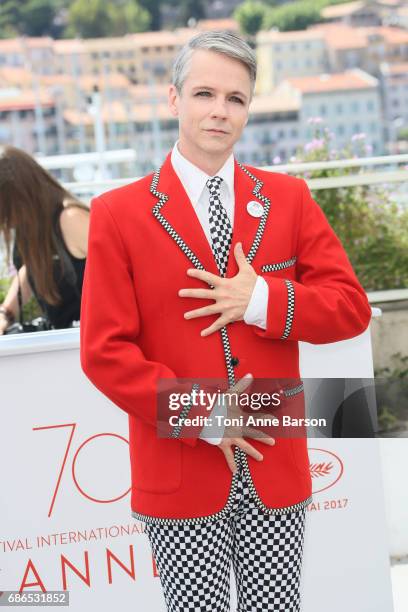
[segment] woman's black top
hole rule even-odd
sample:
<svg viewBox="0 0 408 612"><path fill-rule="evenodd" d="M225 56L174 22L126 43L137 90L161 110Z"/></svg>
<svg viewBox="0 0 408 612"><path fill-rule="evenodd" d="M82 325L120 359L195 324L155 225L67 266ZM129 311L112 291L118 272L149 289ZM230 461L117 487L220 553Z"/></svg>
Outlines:
<svg viewBox="0 0 408 612"><path fill-rule="evenodd" d="M57 251L53 256L53 275L59 292L61 297L61 302L56 305L49 304L39 295L32 277L27 267L27 276L31 289L44 313L48 318L52 326L56 329L70 328L73 321L79 321L80 317L80 310L82 287L86 258L78 258L71 254L66 247L61 230L59 221L62 207L55 211L53 219L53 227L57 244ZM13 264L18 270L23 264L21 257L18 251L16 242L15 240L13 252ZM65 271L62 275L61 259L63 259L65 266Z"/></svg>

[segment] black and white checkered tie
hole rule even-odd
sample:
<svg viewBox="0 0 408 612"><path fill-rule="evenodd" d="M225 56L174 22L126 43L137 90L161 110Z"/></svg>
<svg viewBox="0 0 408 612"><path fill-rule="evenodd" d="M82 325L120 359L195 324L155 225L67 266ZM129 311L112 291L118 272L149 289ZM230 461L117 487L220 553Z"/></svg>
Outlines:
<svg viewBox="0 0 408 612"><path fill-rule="evenodd" d="M232 237L232 227L225 208L222 206L220 198L220 187L223 180L220 176L215 176L207 180L206 184L210 192L209 205L209 224L212 243L212 248L217 265L221 276L225 276Z"/></svg>

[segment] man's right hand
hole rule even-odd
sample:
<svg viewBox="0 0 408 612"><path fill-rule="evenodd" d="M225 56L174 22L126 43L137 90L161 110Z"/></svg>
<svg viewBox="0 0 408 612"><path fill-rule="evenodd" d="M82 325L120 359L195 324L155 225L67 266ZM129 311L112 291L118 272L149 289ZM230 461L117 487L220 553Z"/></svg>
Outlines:
<svg viewBox="0 0 408 612"><path fill-rule="evenodd" d="M275 444L275 439L269 436L260 430L247 426L243 426L225 425L224 436L218 446L224 454L228 465L234 474L237 469L232 446L238 446L249 455L259 461L263 460L263 456L255 447L245 440L243 436L257 438L262 442L271 446ZM224 394L229 395L234 394L239 395L249 387L253 381L253 375L247 374L242 378ZM235 402L227 402L228 410L228 418L237 418L243 414ZM259 415L263 413L256 413Z"/></svg>

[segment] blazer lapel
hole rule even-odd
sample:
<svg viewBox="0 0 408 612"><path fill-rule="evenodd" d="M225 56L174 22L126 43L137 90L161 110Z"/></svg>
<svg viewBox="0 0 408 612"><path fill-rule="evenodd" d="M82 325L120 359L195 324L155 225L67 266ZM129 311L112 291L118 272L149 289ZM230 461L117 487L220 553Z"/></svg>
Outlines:
<svg viewBox="0 0 408 612"><path fill-rule="evenodd" d="M227 276L230 277L237 274L238 268L233 252L235 246L237 242L242 242L243 250L249 263L252 263L262 239L270 208L270 200L262 192L263 182L238 161L234 160L235 168L234 175L235 206L233 235L227 271ZM263 209L263 213L261 217L255 217L250 214L247 209L247 204L251 201L255 201L262 205Z"/></svg>
<svg viewBox="0 0 408 612"><path fill-rule="evenodd" d="M158 200L153 209L153 214L170 236L177 244L196 269L204 269L218 275L218 269L212 251L193 206L184 188L171 163L171 153L168 154L161 168L155 172L149 189Z"/></svg>

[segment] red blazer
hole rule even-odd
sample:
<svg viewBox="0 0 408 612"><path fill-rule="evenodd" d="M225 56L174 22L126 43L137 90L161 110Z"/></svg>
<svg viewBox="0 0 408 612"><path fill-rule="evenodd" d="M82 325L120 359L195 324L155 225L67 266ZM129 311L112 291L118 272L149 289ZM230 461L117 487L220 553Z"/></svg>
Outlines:
<svg viewBox="0 0 408 612"><path fill-rule="evenodd" d="M161 169L129 185L115 189L93 199L91 206L89 242L82 296L80 332L80 356L82 369L96 387L129 415L129 434L132 484L131 506L133 516L146 521L166 522L170 519L217 520L230 508L233 494L232 474L220 449L198 438L199 430L191 437L158 437L156 429L157 383L159 379L191 378L228 378L231 383L249 372L256 378L299 377L298 340L319 344L347 339L362 333L370 323L371 309L342 246L302 179L241 165L235 160L235 220L227 277L235 276L237 268L232 251L236 242L241 241L248 260L269 285L269 295L266 331L239 321L227 326L226 331L200 337L200 331L214 320L213 316L187 320L183 318L184 312L206 305L207 301L177 296L182 287L202 287L203 283L186 275L186 270L193 266L218 274L212 251L185 191L172 166L169 152ZM311 484L306 438L280 438L273 447L247 438L265 457L259 462L236 447L235 458L242 463L258 505L269 513L281 513L302 508L311 501ZM250 216L246 204L252 200L261 202L265 211L261 218Z"/></svg>

